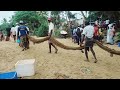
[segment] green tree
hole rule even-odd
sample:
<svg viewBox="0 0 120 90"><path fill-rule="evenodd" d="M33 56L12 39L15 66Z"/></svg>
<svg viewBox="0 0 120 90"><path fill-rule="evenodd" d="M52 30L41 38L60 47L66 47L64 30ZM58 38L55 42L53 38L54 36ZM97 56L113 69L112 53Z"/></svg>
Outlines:
<svg viewBox="0 0 120 90"><path fill-rule="evenodd" d="M11 23L15 24L15 23L20 21L21 20L22 20L27 23L28 23L28 27L30 28L30 33L31 31L34 35L41 36L45 36L46 34L47 33L44 34L43 32L47 32L47 26L48 28L47 21L47 17L42 11L42 14L39 13L41 12L35 11L19 11L15 12L15 15L13 16L12 17L11 21L10 19Z"/></svg>
<svg viewBox="0 0 120 90"><path fill-rule="evenodd" d="M5 35L6 33L6 29L9 25L10 27L10 23L7 22L6 18L3 18L2 23L0 26L0 30L2 30Z"/></svg>
<svg viewBox="0 0 120 90"><path fill-rule="evenodd" d="M51 16L53 20L55 27L55 28L59 29L59 27L61 26L61 22L60 13L61 15L62 11L51 11Z"/></svg>
<svg viewBox="0 0 120 90"><path fill-rule="evenodd" d="M16 12L15 13L15 14L12 19L13 19L13 23L20 22L18 21L22 20L27 23L28 23L29 27L33 30L34 30L34 27L37 23L38 25L40 20L39 19L39 15L34 11L18 11Z"/></svg>
<svg viewBox="0 0 120 90"><path fill-rule="evenodd" d="M91 19L95 19L94 20L98 18L98 17L102 17L102 20L110 19L111 21L112 22L120 19L120 11L89 11L89 17L88 18L92 17L91 18Z"/></svg>

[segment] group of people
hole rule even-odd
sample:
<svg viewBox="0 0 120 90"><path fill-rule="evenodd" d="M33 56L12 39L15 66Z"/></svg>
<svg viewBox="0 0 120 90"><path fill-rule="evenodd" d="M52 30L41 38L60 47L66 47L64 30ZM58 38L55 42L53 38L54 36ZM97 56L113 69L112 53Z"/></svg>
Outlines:
<svg viewBox="0 0 120 90"><path fill-rule="evenodd" d="M93 25L89 22L86 22L84 27L84 25L82 25L75 27L71 30L72 36L72 42L76 43L81 46L82 46L84 42L85 49L85 54L87 61L89 61L88 57L88 53L89 49L90 49L95 59L95 64L97 61L97 59L95 53L93 49L93 45L94 43L93 39L100 41L102 44L103 42L102 41L104 37L103 35L102 26L101 28L97 22L96 21ZM83 51L82 51L81 49L82 53L84 53Z"/></svg>
<svg viewBox="0 0 120 90"><path fill-rule="evenodd" d="M10 36L15 40L13 41L19 43L19 46L22 47L23 47L23 51L27 49L29 49L29 40L27 36L28 34L29 36L29 29L25 23L26 22L20 21L18 24L17 22L15 27L15 25L12 25L12 27L8 26L6 29L7 33L5 41L9 41L10 40ZM48 36L53 36L54 34L54 25L52 21L52 18L48 18L48 24L49 28L48 32ZM49 48L49 53L51 53L51 47L52 45L55 49L55 53L59 52L58 51L57 47L50 41L52 40L48 40ZM4 40L4 35L2 31L0 31L0 39L1 41Z"/></svg>
<svg viewBox="0 0 120 90"><path fill-rule="evenodd" d="M72 40L74 43L78 43L78 46L81 42L82 34L84 26L82 25L81 25L77 27L73 27L72 32L71 30L72 36Z"/></svg>
<svg viewBox="0 0 120 90"><path fill-rule="evenodd" d="M93 39L95 39L101 42L102 44L103 35L102 28L96 23L93 25L92 26L89 22L85 22L85 27L84 25L80 25L71 29L73 30L71 31L72 35L72 40L75 44L76 43L81 46L84 46L85 53L86 59L86 61L89 61L88 54L89 48L92 53L95 59L95 64L97 61L97 59L95 53L93 49L93 43L94 45ZM19 46L23 47L23 51L27 49L29 49L29 41L27 35L29 35L29 29L25 24L23 21L20 21L19 25L18 22L15 27L13 24L12 28L9 28L9 27L6 29L7 31L6 41L9 41L10 37L11 34L12 36L13 37L15 42L17 41L19 44ZM113 44L113 40L112 40L115 34L114 24L109 24L108 27L107 38L107 42L111 43L112 44ZM48 36L53 36L54 34L54 25L51 18L48 18L49 25L48 23L49 28L48 32ZM53 46L55 50L55 53L59 52L58 51L57 47L52 43L50 39L48 40L49 48L49 53L51 53L51 46ZM0 37L4 38L2 37L5 37L1 34L3 34L0 30ZM82 53L84 53L83 49L82 51L81 49ZM0 41L1 40L3 39L0 39ZM18 42L19 41L21 42Z"/></svg>
<svg viewBox="0 0 120 90"><path fill-rule="evenodd" d="M23 51L27 49L29 49L29 41L27 36L29 33L29 29L25 24L23 21L18 22L20 23L16 23L16 27L15 25L12 25L12 27L8 26L6 29L6 36L5 41L9 41L11 36L14 40L14 42L20 43L19 44L19 46L23 48ZM2 31L0 31L0 39L1 41L5 39L3 39L4 37L4 35Z"/></svg>
<svg viewBox="0 0 120 90"><path fill-rule="evenodd" d="M10 36L14 38L15 41L15 36L16 34L14 29L13 31L14 24L11 29L10 24L6 29L6 39L5 36L2 30L0 32L0 41L4 41L2 40L9 41L10 40Z"/></svg>
<svg viewBox="0 0 120 90"><path fill-rule="evenodd" d="M83 31L85 26L83 25L79 25L81 26L75 27L73 28L71 32L72 34L72 42L77 43L79 45L80 44L83 37L82 38ZM99 25L95 23L94 25L90 25L94 27L94 33L93 38L98 40L98 41L102 42L103 37L103 33L102 29Z"/></svg>
<svg viewBox="0 0 120 90"><path fill-rule="evenodd" d="M89 47L95 59L95 64L97 61L97 59L95 53L93 49L93 40L94 32L94 28L91 24L90 26L88 22L87 21L85 25L87 25L85 27L81 26L76 27L78 28L75 27L72 34L73 36L74 42L77 42L79 44L77 45L83 46L83 41L85 41L85 46L84 44L85 48L85 53L87 61L89 61L88 56L88 52L86 51L89 51ZM52 19L50 18L48 19L49 25L48 37L49 36L53 36L54 30L54 24L52 23ZM57 53L58 50L56 46L49 40L48 39L49 47L49 53L51 53L51 47L52 45L55 49L55 53ZM82 51L81 49L82 53L84 53L83 50Z"/></svg>
<svg viewBox="0 0 120 90"><path fill-rule="evenodd" d="M108 43L112 45L114 44L115 28L115 23L110 23L110 21L111 20L107 19L105 24L105 28L103 30L103 27L99 24L98 20L96 21L95 22L93 25L89 22L86 22L85 26L83 25L81 25L77 27L72 28L71 32L72 34L72 40L73 42L79 44L77 45L83 46L83 42L84 42L85 50L85 54L87 61L89 61L88 56L88 52L86 51L89 51L89 47L95 59L95 64L97 61L97 59L95 53L93 49L93 45L94 43L93 39L97 40L102 43L103 43L104 36L104 32L102 31L107 30L107 40L106 38L107 43Z"/></svg>
<svg viewBox="0 0 120 90"><path fill-rule="evenodd" d="M107 44L113 45L114 43L115 30L116 26L115 22L113 23L111 23L109 19L106 19L104 22L103 20L101 24L100 21L96 20L97 25L100 27L102 27L100 28L107 31L107 39L106 40Z"/></svg>
<svg viewBox="0 0 120 90"><path fill-rule="evenodd" d="M93 38L97 37L95 35L96 35L96 31L95 33L96 29L99 29L97 28L96 27L96 23L94 26L89 23L90 22L85 22L85 26L83 25L77 26L79 27L74 27L71 33L72 33L72 40L73 42L78 44L78 45L86 47L83 49L85 49L85 53L86 59L85 61L89 61L88 55L89 47L95 59L95 64L97 61L97 59L95 53L93 49L93 45L94 41L93 43ZM82 51L81 49L82 53L84 53L83 50ZM99 38L95 38L97 39Z"/></svg>

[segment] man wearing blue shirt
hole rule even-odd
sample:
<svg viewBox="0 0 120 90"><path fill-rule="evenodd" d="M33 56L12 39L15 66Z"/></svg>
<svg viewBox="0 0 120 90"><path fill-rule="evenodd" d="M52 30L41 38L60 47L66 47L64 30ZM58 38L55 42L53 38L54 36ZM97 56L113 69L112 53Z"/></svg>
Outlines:
<svg viewBox="0 0 120 90"><path fill-rule="evenodd" d="M29 32L26 26L25 26L23 21L20 21L20 26L18 27L18 31L17 36L20 37L21 45L23 47L23 51L27 49L29 49L29 45L27 44L29 44L29 40L28 40L27 36L29 33Z"/></svg>

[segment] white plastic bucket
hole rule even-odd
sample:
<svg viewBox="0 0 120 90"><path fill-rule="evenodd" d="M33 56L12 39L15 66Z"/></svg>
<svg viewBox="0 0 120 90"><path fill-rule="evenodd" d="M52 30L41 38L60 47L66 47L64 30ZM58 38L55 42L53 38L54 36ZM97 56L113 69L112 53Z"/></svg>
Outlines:
<svg viewBox="0 0 120 90"><path fill-rule="evenodd" d="M35 63L35 59L29 59L25 60L22 60L18 61L15 65L15 69L17 73L18 77L31 76L33 76L35 73L35 69L34 71L35 67L34 69Z"/></svg>

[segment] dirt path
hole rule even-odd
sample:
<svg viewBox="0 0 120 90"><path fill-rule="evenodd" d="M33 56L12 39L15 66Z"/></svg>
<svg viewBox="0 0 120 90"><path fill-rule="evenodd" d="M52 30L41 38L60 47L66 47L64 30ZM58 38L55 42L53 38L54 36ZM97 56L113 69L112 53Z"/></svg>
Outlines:
<svg viewBox="0 0 120 90"><path fill-rule="evenodd" d="M48 42L44 42L39 44L32 45L34 44L31 42L30 43L30 49L26 51L22 51L22 50L18 45L18 44L13 42L13 40L8 42L4 41L0 42L0 72L13 71L14 71L14 66L17 61L25 59L31 59L35 58L36 59L36 63L35 68L36 74L33 76L29 77L25 77L23 78L30 79L57 79L61 78L72 79L80 79L93 78L91 79L99 78L97 79L106 78L120 78L120 56L115 55L112 57L110 57L110 54L105 51L101 49L96 45L95 45L94 49L96 53L97 59L98 57L98 61L95 65L94 60L94 59L90 51L89 54L90 63L84 61L85 57L83 53L80 52L82 51L75 51L62 49L58 47L59 50L57 55L54 52L54 48L52 48L52 52L50 55L48 52ZM56 39L59 41L69 46L79 46L70 41L72 40L71 39ZM113 46L108 46L110 47L120 51L120 48L115 45Z"/></svg>

